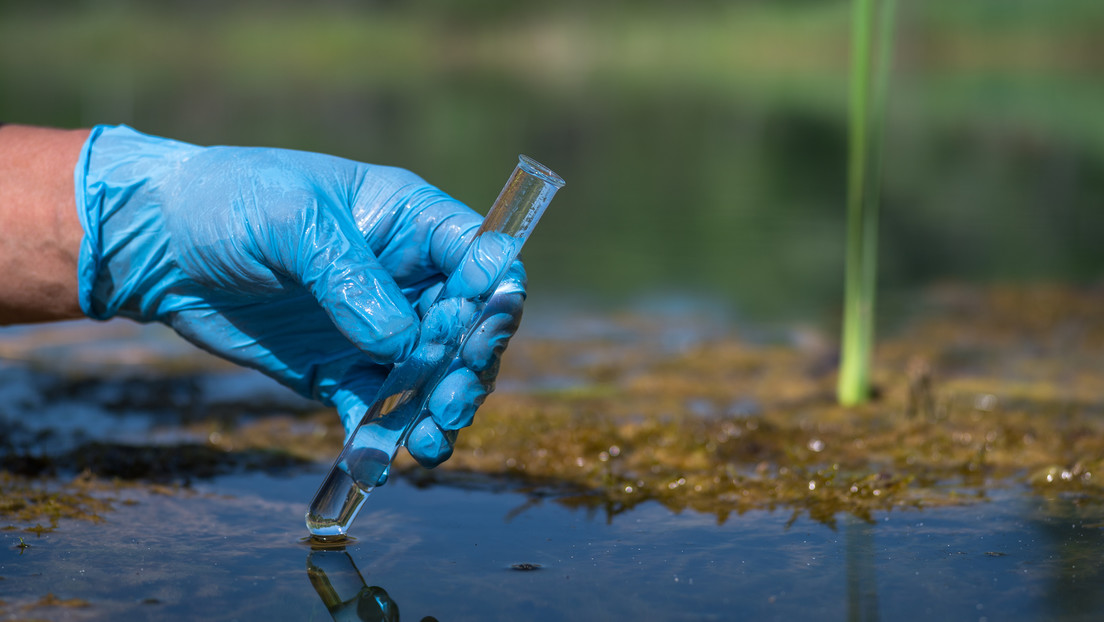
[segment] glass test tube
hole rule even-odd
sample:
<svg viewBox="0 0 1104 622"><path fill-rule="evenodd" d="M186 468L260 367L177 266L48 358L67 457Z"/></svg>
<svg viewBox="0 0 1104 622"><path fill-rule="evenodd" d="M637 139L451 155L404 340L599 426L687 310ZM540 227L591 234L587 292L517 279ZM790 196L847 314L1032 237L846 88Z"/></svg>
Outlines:
<svg viewBox="0 0 1104 622"><path fill-rule="evenodd" d="M457 267L447 279L444 287L423 318L418 344L410 357L395 366L384 381L373 403L349 438L314 497L306 516L306 524L313 537L322 540L342 539L373 488L385 482L392 459L417 424L428 415L426 401L443 377L458 366L459 352L471 331L478 325L487 302L558 189L565 184L552 170L521 154L518 164L484 220ZM471 297L464 291L473 283L488 283L477 296ZM487 265L494 265L495 272L487 273ZM433 321L444 316L448 321ZM447 330L460 325L462 330Z"/></svg>

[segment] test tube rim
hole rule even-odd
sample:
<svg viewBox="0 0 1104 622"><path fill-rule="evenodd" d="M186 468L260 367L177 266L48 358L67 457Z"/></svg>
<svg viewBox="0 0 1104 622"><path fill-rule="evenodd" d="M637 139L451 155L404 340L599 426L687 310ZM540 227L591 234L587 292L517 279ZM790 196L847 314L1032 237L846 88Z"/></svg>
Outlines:
<svg viewBox="0 0 1104 622"><path fill-rule="evenodd" d="M524 154L518 154L519 164L517 165L527 172L558 188L563 187L566 182L557 174L548 167L540 163L534 159Z"/></svg>

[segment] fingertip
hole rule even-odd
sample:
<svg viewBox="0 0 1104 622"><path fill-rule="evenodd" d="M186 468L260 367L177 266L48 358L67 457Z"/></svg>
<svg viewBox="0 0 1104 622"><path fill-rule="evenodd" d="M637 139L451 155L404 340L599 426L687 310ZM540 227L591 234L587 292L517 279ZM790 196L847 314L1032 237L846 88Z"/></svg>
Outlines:
<svg viewBox="0 0 1104 622"><path fill-rule="evenodd" d="M410 356L416 347L419 330L419 323L416 317L408 315L403 317L401 322L397 321L387 326L386 330L378 330L365 341L358 342L358 346L367 353L376 357L378 362L390 363L404 360Z"/></svg>
<svg viewBox="0 0 1104 622"><path fill-rule="evenodd" d="M375 287L366 287L363 281L354 280L334 284L322 295L320 302L329 314L333 322L346 337L375 362L381 364L392 364L408 357L416 345L420 322L413 308L405 298L388 288L377 283Z"/></svg>
<svg viewBox="0 0 1104 622"><path fill-rule="evenodd" d="M488 316L498 313L505 313L515 316L515 321L519 323L527 296L527 277L523 266L520 261L515 261L508 270L505 276L488 300L484 314Z"/></svg>
<svg viewBox="0 0 1104 622"><path fill-rule="evenodd" d="M492 288L496 289L505 281L507 276L511 276L511 289L523 288L524 271L519 272L521 264L515 260L521 245L521 241L509 235L488 231L477 237L472 241L464 257L449 275L446 285L448 295L469 298L474 298L493 293Z"/></svg>
<svg viewBox="0 0 1104 622"><path fill-rule="evenodd" d="M418 295L414 304L415 309L420 316L424 316L429 310L437 299L445 283L441 281L425 287Z"/></svg>
<svg viewBox="0 0 1104 622"><path fill-rule="evenodd" d="M309 290L340 332L376 363L391 364L408 356L416 344L419 321L413 308L392 276L368 246L352 219L339 211L321 209L315 219L303 225L306 237L292 256L307 249L303 257L290 264L288 271Z"/></svg>
<svg viewBox="0 0 1104 622"><path fill-rule="evenodd" d="M426 468L433 468L446 461L453 454L453 443L456 437L456 432L445 432L439 429L432 417L426 417L416 425L407 438L406 447L411 456L422 466Z"/></svg>
<svg viewBox="0 0 1104 622"><path fill-rule="evenodd" d="M501 356L518 327L518 318L508 313L498 313L484 319L464 345L461 354L462 359L467 366L474 371L479 372L492 368Z"/></svg>
<svg viewBox="0 0 1104 622"><path fill-rule="evenodd" d="M522 271L519 279L508 279L501 284L486 304L479 325L465 344L461 353L462 358L467 366L479 372L494 368L513 335L517 332L521 321L525 299L524 283L524 272ZM521 270L521 264L517 263L517 267Z"/></svg>
<svg viewBox="0 0 1104 622"><path fill-rule="evenodd" d="M496 288L495 295L515 293L520 294L524 301L527 285L527 274L523 264L520 260L515 259L511 264L507 270L500 285Z"/></svg>
<svg viewBox="0 0 1104 622"><path fill-rule="evenodd" d="M443 430L454 431L471 425L476 411L486 398L487 390L474 371L467 368L461 368L447 375L433 391L427 403L427 407L431 414L435 423Z"/></svg>

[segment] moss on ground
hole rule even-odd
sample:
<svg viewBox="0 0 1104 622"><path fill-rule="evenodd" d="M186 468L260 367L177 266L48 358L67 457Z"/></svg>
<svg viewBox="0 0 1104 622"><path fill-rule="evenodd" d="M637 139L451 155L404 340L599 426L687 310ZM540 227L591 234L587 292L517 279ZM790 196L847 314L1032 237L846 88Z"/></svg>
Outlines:
<svg viewBox="0 0 1104 622"><path fill-rule="evenodd" d="M102 515L110 511L115 501L110 494L110 486L99 480L84 474L65 482L52 479L23 477L0 470L0 528L6 531L17 531L38 535L52 531L58 527L59 519L87 520L97 522L103 520Z"/></svg>
<svg viewBox="0 0 1104 622"><path fill-rule="evenodd" d="M674 355L636 343L519 342L508 355L507 365L538 375L570 369L577 373L581 384L558 392L503 393L493 396L479 412L477 425L462 434L455 455L438 470L479 472L567 485L580 492L571 501L616 512L653 499L674 510L693 509L719 518L753 509L788 509L829 523L841 512L867 518L876 510L977 502L994 487L1024 484L1041 493L1059 492L1104 501L1104 369L1104 294L1048 286L1031 290L996 288L983 292L949 289L934 293L932 308L923 310L923 321L880 344L875 367L876 398L864 406L844 409L835 403L833 353L821 347L755 346L732 337L708 341ZM614 356L580 356L580 349L618 349ZM571 362L583 359L598 361L588 366Z"/></svg>
<svg viewBox="0 0 1104 622"><path fill-rule="evenodd" d="M403 453L393 471L421 483L504 485L554 497L560 503L603 510L612 515L646 501L715 515L719 521L748 510L779 509L832 524L842 512L869 519L875 511L980 502L998 487L1021 486L1042 495L1067 495L1088 503L1104 503L1104 297L1104 292L1051 287L935 291L929 307L917 310L918 322L879 343L875 366L876 396L862 407L844 408L835 403L835 353L821 340L807 338L780 345L752 344L734 334L711 338L690 347L672 348L656 337L663 327L627 317L605 338L520 339L510 347L500 383L513 388L495 393L479 411L476 425L462 432L453 457L433 472L420 469ZM49 531L63 518L96 520L111 508L112 477L178 483L235 469L280 469L310 461L329 462L339 450L343 434L333 411L231 420L216 418L189 423L182 430L206 443L148 450L92 444L62 457L87 473L68 482L34 479L0 471L0 515L13 529Z"/></svg>

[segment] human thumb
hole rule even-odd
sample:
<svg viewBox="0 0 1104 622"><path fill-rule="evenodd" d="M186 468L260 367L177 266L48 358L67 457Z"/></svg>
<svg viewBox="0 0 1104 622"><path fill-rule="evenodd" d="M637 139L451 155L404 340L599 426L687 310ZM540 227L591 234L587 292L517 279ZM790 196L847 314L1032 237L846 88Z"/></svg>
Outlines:
<svg viewBox="0 0 1104 622"><path fill-rule="evenodd" d="M376 363L387 365L403 360L412 352L417 341L419 322L417 315L392 277L375 257L350 218L342 218L340 214L318 216L305 226L294 272L323 308L339 331Z"/></svg>

